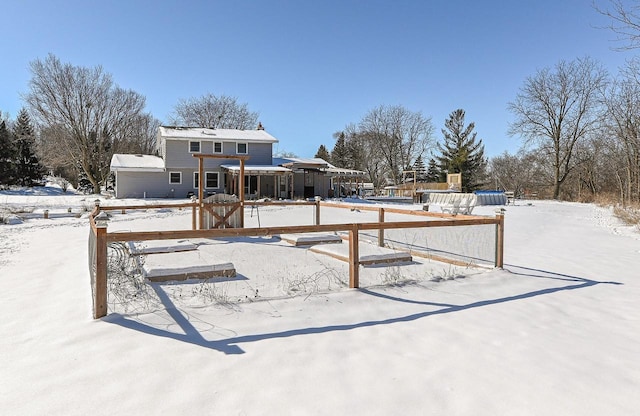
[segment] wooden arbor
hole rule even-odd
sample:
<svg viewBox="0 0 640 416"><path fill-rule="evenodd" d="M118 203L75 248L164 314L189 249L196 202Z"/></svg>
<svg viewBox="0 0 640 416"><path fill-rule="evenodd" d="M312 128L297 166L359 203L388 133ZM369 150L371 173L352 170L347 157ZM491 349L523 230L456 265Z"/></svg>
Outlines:
<svg viewBox="0 0 640 416"><path fill-rule="evenodd" d="M225 159L234 159L240 161L239 186L239 206L236 208L239 209L240 227L244 229L244 205L245 201L244 188L244 173L245 161L249 159L249 156L225 155L214 155L197 153L192 156L198 158L198 229L202 230L204 222L204 200L203 196L204 190L204 158Z"/></svg>

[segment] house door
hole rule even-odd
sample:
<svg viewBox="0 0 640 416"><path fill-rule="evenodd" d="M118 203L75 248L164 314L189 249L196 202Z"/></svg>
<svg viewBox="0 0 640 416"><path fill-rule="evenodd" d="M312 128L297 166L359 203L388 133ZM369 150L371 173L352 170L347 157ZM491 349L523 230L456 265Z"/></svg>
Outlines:
<svg viewBox="0 0 640 416"><path fill-rule="evenodd" d="M315 174L311 172L306 171L304 174L304 198L313 198L315 194L315 190L314 181Z"/></svg>
<svg viewBox="0 0 640 416"><path fill-rule="evenodd" d="M277 196L278 198L287 199L288 197L288 176L276 176L276 188Z"/></svg>

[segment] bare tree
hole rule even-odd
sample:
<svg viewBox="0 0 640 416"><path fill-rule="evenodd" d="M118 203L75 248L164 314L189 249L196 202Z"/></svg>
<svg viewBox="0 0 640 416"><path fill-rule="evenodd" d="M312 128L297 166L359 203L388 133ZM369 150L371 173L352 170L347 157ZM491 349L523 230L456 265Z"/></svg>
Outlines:
<svg viewBox="0 0 640 416"><path fill-rule="evenodd" d="M548 162L553 174L553 199L559 198L562 183L580 162L576 157L576 146L580 141L585 140L599 128L602 117L601 92L607 81L607 75L602 66L588 57L569 62L561 61L552 69L546 68L541 70L534 76L527 78L516 97L508 106L516 118L508 130L511 135L519 135L525 140L525 144L536 146Z"/></svg>
<svg viewBox="0 0 640 416"><path fill-rule="evenodd" d="M610 24L605 27L614 32L617 36L616 42L627 42L622 46L613 48L617 50L625 50L636 49L640 47L640 3L636 0L632 0L633 5L626 5L620 0L610 0L611 8L604 9L599 7L594 3L593 6L596 11L610 19Z"/></svg>
<svg viewBox="0 0 640 416"><path fill-rule="evenodd" d="M213 94L209 93L197 98L181 99L174 108L175 115L171 117L172 124L188 127L202 127L226 129L252 129L256 128L258 119L258 113L249 110L246 103L242 104L238 102L236 98L224 95L217 96Z"/></svg>
<svg viewBox="0 0 640 416"><path fill-rule="evenodd" d="M516 196L521 196L530 191L534 191L538 192L541 184L544 184L544 173L539 162L539 159L535 152L530 152L522 149L520 152L514 155L505 152L501 155L492 158L489 163L489 176L494 183L496 189L500 189L508 191L513 191Z"/></svg>
<svg viewBox="0 0 640 416"><path fill-rule="evenodd" d="M368 112L358 125L359 133L368 140L369 146L377 152L384 161L387 172L396 184L400 180L402 171L413 165L418 156L422 156L433 142L433 135L434 129L430 118L426 118L420 112L412 112L402 106L386 106L382 105Z"/></svg>
<svg viewBox="0 0 640 416"><path fill-rule="evenodd" d="M31 113L42 127L41 143L44 143L49 161L54 161L62 166L76 165L86 174L95 192L99 192L109 175L109 165L112 154L118 151L117 144L125 139L133 124L142 113L145 103L145 98L134 91L122 89L114 85L111 76L103 72L102 67L88 68L61 63L59 59L50 54L44 61L36 60L30 63L32 75L29 85L30 89L25 98Z"/></svg>
<svg viewBox="0 0 640 416"><path fill-rule="evenodd" d="M606 127L609 137L617 141L616 145L609 143L611 154L616 154L620 156L616 161L625 174L619 175L623 188L621 195L623 203L633 200L640 201L640 67L640 63L637 59L627 63L626 67L622 69L618 78L607 91L607 112ZM623 151L615 151L616 148Z"/></svg>

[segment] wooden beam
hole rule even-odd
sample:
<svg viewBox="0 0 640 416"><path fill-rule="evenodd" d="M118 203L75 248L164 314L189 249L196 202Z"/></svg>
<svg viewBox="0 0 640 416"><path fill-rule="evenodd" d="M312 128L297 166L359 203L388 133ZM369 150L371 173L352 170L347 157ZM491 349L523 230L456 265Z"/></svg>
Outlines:
<svg viewBox="0 0 640 416"><path fill-rule="evenodd" d="M380 228L378 231L378 246L380 247L384 247L385 241L384 243L385 238L384 233L384 229ZM379 215L378 222L380 223L384 223L385 212L385 208L379 208Z"/></svg>
<svg viewBox="0 0 640 416"><path fill-rule="evenodd" d="M504 264L504 213L496 214L496 219L499 221L496 226L496 254L495 267L499 268L503 268Z"/></svg>
<svg viewBox="0 0 640 416"><path fill-rule="evenodd" d="M240 212L240 228L244 228L244 207L245 202L244 179L244 169L245 171L244 159L240 159L240 176L239 180Z"/></svg>
<svg viewBox="0 0 640 416"><path fill-rule="evenodd" d="M349 288L359 288L359 241L358 224L352 224L352 225L349 231Z"/></svg>
<svg viewBox="0 0 640 416"><path fill-rule="evenodd" d="M203 197L203 173L204 169L203 164L203 157L199 157L199 170L198 193L199 215L199 229L203 229L204 218L204 214L203 205L204 204Z"/></svg>
<svg viewBox="0 0 640 416"><path fill-rule="evenodd" d="M96 263L94 297L94 319L98 319L107 315L107 234L107 230L106 226L97 226L95 230L96 234Z"/></svg>

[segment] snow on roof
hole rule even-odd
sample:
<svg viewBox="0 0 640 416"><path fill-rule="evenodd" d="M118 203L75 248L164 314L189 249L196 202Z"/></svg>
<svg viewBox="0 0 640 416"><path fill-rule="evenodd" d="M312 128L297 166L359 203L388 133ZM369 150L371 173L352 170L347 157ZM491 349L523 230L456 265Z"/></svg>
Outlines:
<svg viewBox="0 0 640 416"><path fill-rule="evenodd" d="M182 127L160 126L159 131L160 137L176 139L195 140L203 140L238 141L253 142L276 143L279 141L264 130L215 129L199 127Z"/></svg>
<svg viewBox="0 0 640 416"><path fill-rule="evenodd" d="M319 158L273 158L274 164L283 166L299 168L307 167L322 168L331 166L332 165L323 159Z"/></svg>
<svg viewBox="0 0 640 416"><path fill-rule="evenodd" d="M327 173L332 176L338 176L349 177L347 176L356 177L360 177L367 176L366 172L357 170L349 169L337 168L332 166L332 167L323 170Z"/></svg>
<svg viewBox="0 0 640 416"><path fill-rule="evenodd" d="M244 170L245 170L245 174L250 173L262 173L266 174L269 173L273 174L286 173L291 172L291 170L287 168L279 166L263 165L245 165ZM240 171L240 165L232 165L224 164L220 166L229 171L236 172Z"/></svg>
<svg viewBox="0 0 640 416"><path fill-rule="evenodd" d="M163 172L165 169L164 160L158 156L137 154L114 154L112 157L110 166L112 171L136 171L159 172Z"/></svg>

